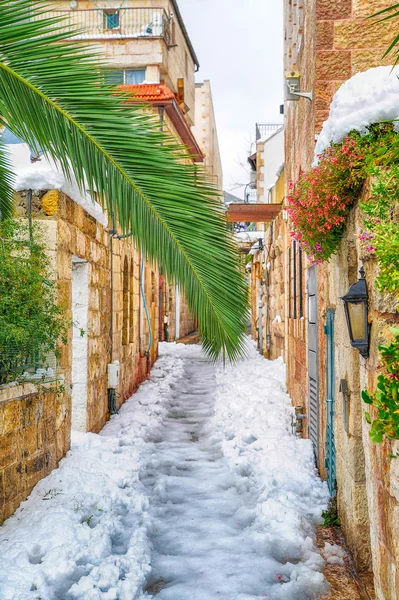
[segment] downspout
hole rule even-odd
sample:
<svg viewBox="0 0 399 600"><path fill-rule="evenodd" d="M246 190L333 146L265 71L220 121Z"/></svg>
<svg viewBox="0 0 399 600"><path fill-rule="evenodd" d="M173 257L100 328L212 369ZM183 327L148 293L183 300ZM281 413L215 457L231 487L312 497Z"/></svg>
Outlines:
<svg viewBox="0 0 399 600"><path fill-rule="evenodd" d="M141 257L140 280L140 289L144 307L147 321L149 330L149 342L148 349L144 353L145 357L146 355L147 363L146 367L147 369L147 375L150 371L150 353L153 343L152 326L147 304L145 295L144 282L144 268L145 264L143 248L141 248Z"/></svg>
<svg viewBox="0 0 399 600"><path fill-rule="evenodd" d="M113 239L116 234L114 212L111 216L112 222L112 229L108 232L110 235L110 365L113 365L113 360L114 346L113 342L114 334L114 280ZM118 413L116 399L116 389L114 388L108 387L108 412L112 415Z"/></svg>

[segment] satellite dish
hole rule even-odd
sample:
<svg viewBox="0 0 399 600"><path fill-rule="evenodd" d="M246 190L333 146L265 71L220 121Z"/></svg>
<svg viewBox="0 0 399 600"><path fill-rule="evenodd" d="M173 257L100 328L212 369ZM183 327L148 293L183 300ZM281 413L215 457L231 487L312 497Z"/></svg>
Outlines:
<svg viewBox="0 0 399 600"><path fill-rule="evenodd" d="M78 5L77 0L71 0L69 4L70 4L70 8L74 9L77 8Z"/></svg>

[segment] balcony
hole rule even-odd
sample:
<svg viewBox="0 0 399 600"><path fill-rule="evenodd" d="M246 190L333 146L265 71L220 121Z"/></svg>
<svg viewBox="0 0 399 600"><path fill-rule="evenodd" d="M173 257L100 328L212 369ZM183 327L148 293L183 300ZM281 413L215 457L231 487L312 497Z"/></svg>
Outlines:
<svg viewBox="0 0 399 600"><path fill-rule="evenodd" d="M280 129L284 126L281 124L261 124L257 123L256 126L256 141L260 140L265 141Z"/></svg>
<svg viewBox="0 0 399 600"><path fill-rule="evenodd" d="M170 19L164 8L129 8L111 9L105 8L103 9L65 10L56 10L41 14L40 19L57 16L64 18L65 25L75 32L74 39L84 40L144 38L163 38L167 45L171 46L171 30Z"/></svg>

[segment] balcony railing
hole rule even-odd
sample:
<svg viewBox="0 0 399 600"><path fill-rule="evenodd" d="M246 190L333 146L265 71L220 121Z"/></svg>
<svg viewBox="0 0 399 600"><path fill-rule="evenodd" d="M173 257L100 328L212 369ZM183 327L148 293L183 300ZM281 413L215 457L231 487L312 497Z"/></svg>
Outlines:
<svg viewBox="0 0 399 600"><path fill-rule="evenodd" d="M131 8L105 9L91 9L63 11L56 10L42 14L40 18L59 16L64 18L64 23L74 32L78 33L72 37L79 39L106 39L129 38L163 38L169 47L171 43L171 29L169 16L163 8Z"/></svg>
<svg viewBox="0 0 399 600"><path fill-rule="evenodd" d="M258 124L257 122L256 127L256 141L259 141L260 139L265 140L272 136L278 130L284 126L281 124Z"/></svg>

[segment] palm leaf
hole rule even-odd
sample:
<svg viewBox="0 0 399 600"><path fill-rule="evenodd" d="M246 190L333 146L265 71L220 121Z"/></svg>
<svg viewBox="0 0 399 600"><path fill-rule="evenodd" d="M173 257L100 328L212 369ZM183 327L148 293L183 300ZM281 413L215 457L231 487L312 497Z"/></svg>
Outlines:
<svg viewBox="0 0 399 600"><path fill-rule="evenodd" d="M391 6L381 10L369 16L368 19L379 17L384 14L383 18L378 19L377 23L385 22L394 18L399 17L399 3L398 3ZM399 42L399 33L393 40L387 49L384 53L382 58L385 58L394 48ZM398 63L399 59L399 51L397 48L394 54L395 58L394 66Z"/></svg>
<svg viewBox="0 0 399 600"><path fill-rule="evenodd" d="M66 41L70 34L55 18L37 20L49 6L40 0L32 11L30 0L0 1L0 112L11 130L36 149L41 148L45 155L57 160L67 177L75 177L81 187L96 191L110 213L116 214L123 231L132 233L136 243L144 248L148 260L156 262L164 272L184 290L190 309L197 317L204 348L213 359L222 354L234 359L241 351L247 312L247 295L235 248L227 230L218 193L207 181L203 170L189 162L187 151L168 134L161 131L159 122L136 106L128 105L129 98L104 85L98 55L75 42Z"/></svg>
<svg viewBox="0 0 399 600"><path fill-rule="evenodd" d="M0 141L0 221L9 218L12 212L13 192L13 177L11 171L11 167L8 155L5 147Z"/></svg>

